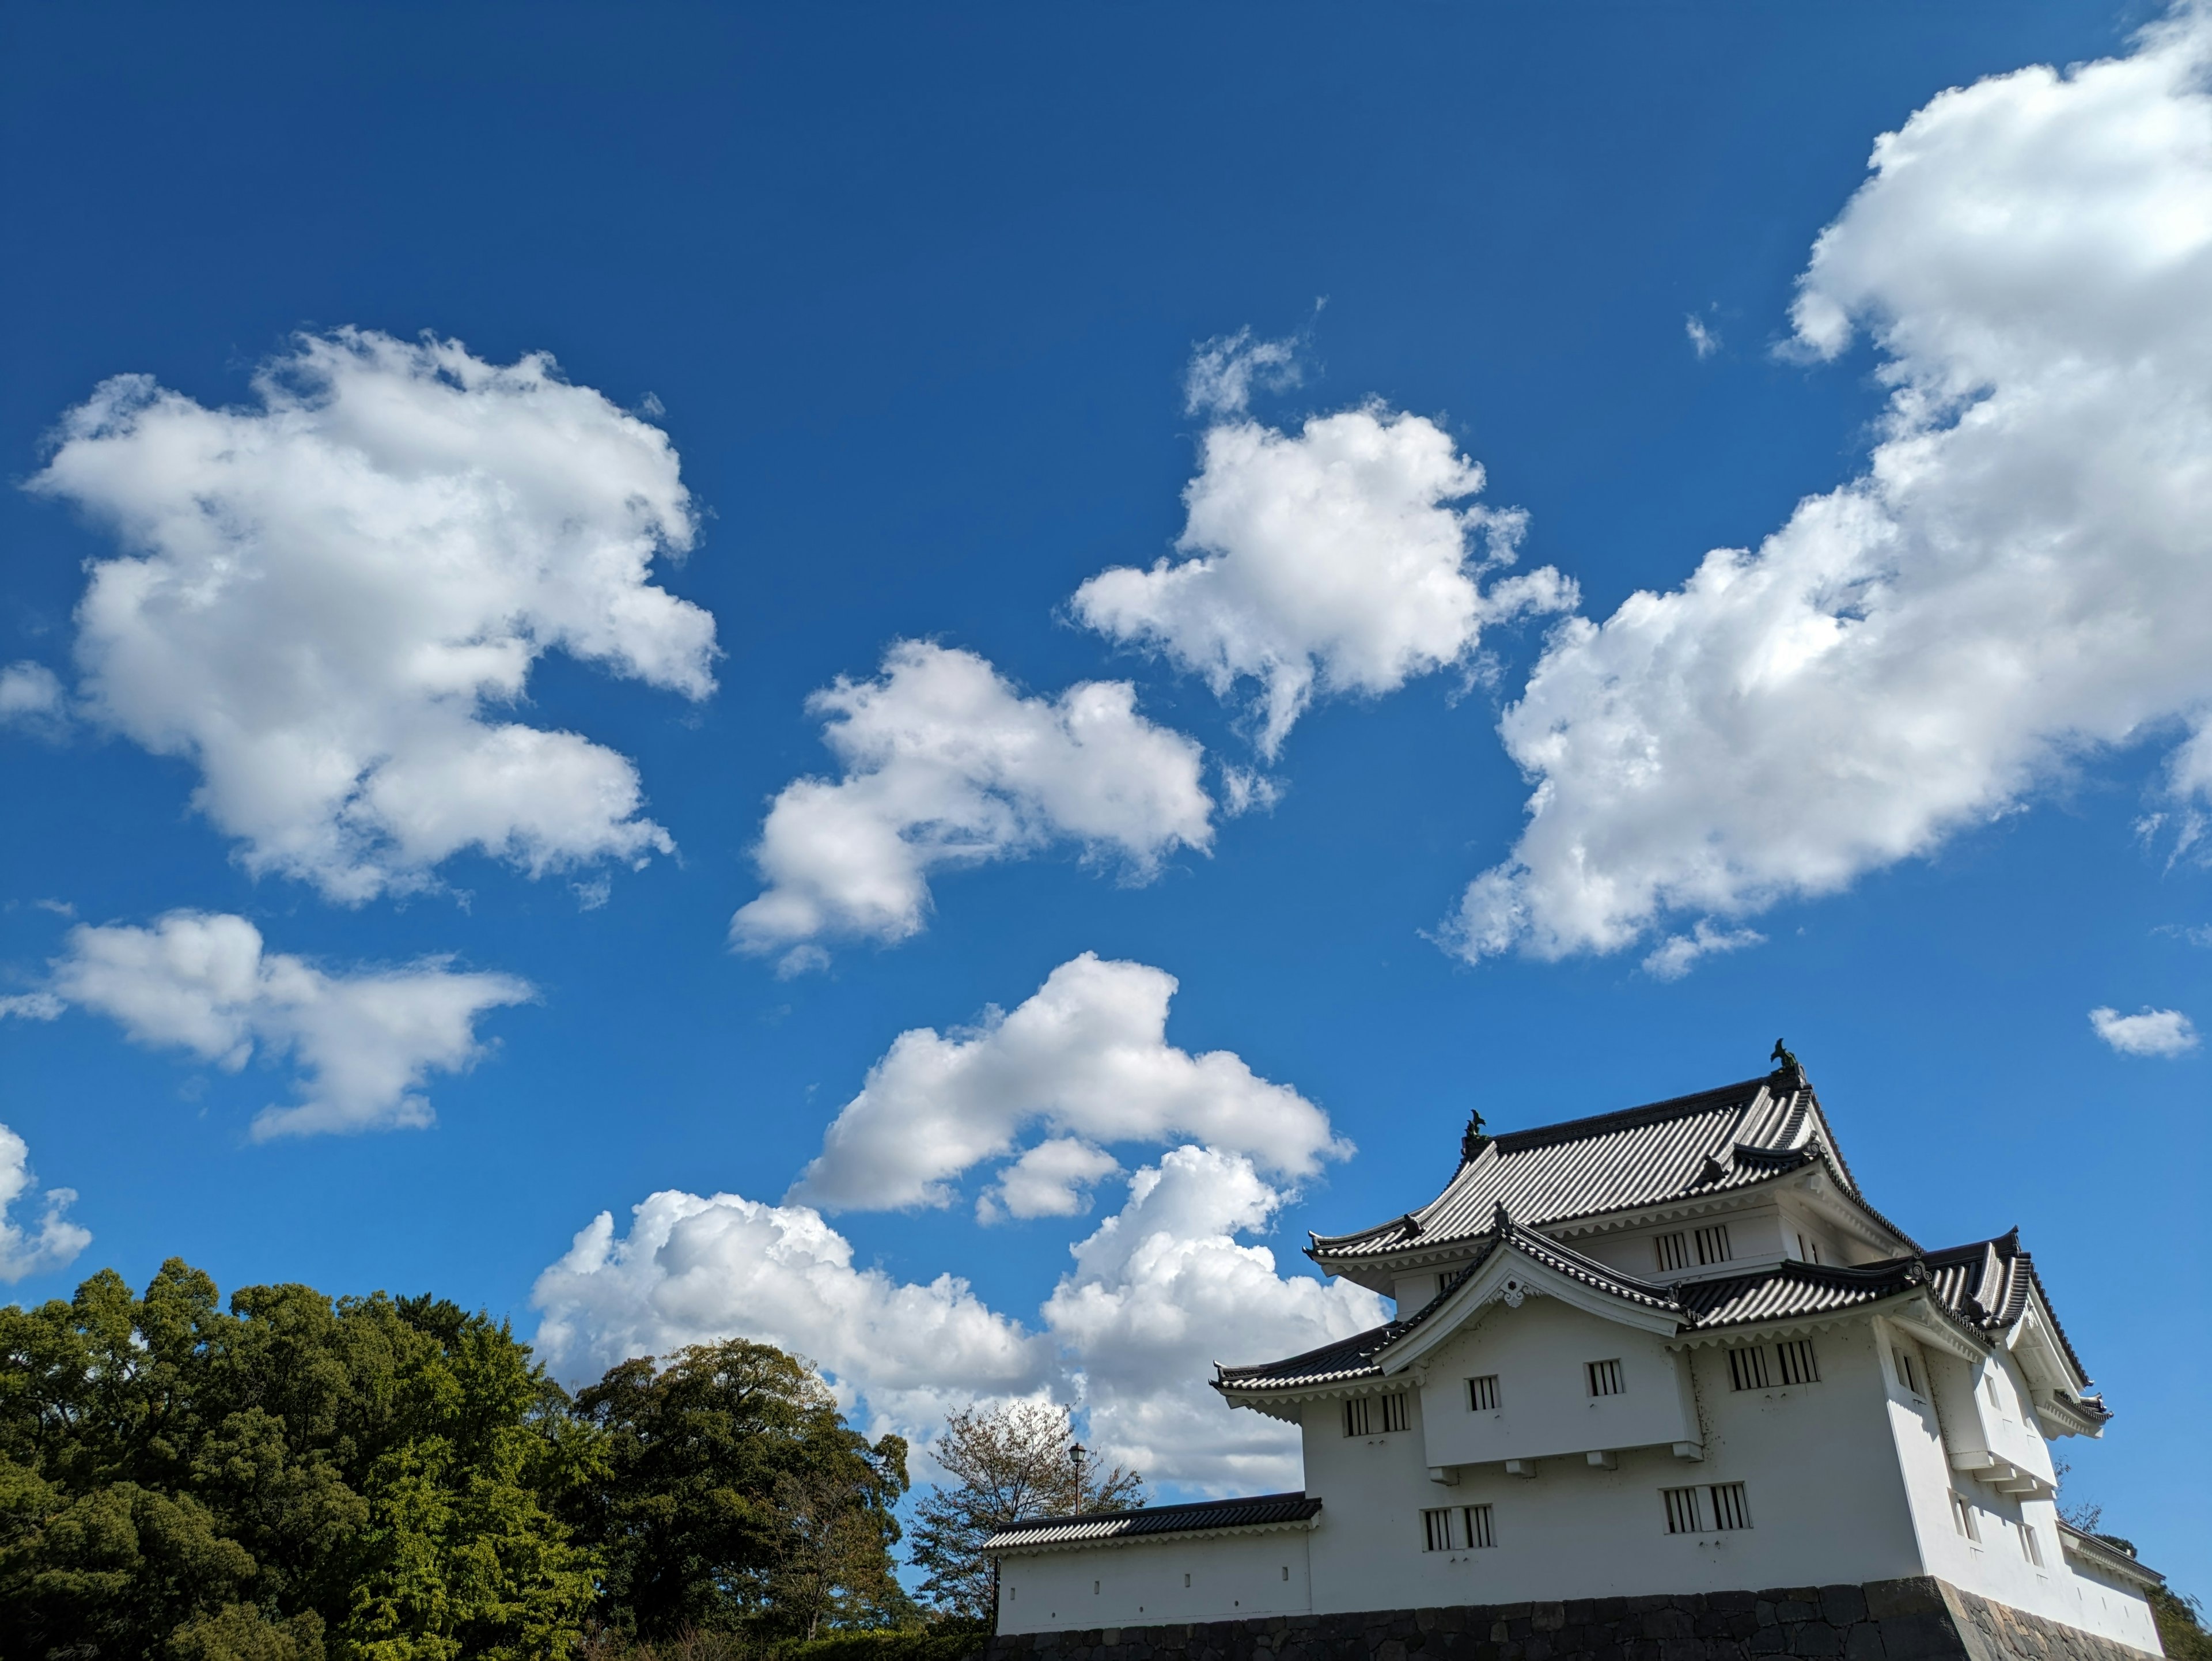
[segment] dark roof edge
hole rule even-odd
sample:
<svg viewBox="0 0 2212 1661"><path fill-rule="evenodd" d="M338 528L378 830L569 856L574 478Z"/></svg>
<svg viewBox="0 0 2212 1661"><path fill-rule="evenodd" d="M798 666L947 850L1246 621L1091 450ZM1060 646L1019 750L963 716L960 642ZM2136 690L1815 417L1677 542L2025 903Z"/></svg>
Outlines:
<svg viewBox="0 0 2212 1661"><path fill-rule="evenodd" d="M1769 1086L1775 1075L1770 1074L1632 1108L1501 1134L1493 1138L1501 1155L1561 1142L1577 1141L1678 1116L1754 1094L1759 1087Z"/></svg>
<svg viewBox="0 0 2212 1661"><path fill-rule="evenodd" d="M2165 1575L2142 1563L2131 1553L2123 1550L2103 1536L2083 1530L2061 1518L2057 1525L2063 1542L2138 1584L2163 1589L2166 1584Z"/></svg>
<svg viewBox="0 0 2212 1661"><path fill-rule="evenodd" d="M1120 1511L1061 1514L1019 1519L994 1531L994 1538L1018 1532L1142 1517L1149 1520L1203 1512L1215 1512L1230 1507L1279 1504L1310 1505L1317 1512L1322 1503L1318 1498L1310 1500L1304 1489L1256 1495L1240 1496L1159 1506L1143 1506Z"/></svg>

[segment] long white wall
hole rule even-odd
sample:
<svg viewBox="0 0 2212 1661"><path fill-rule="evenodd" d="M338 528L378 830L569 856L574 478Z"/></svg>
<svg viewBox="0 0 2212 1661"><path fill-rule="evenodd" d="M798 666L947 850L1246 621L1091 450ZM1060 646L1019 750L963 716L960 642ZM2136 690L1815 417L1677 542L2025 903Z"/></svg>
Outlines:
<svg viewBox="0 0 2212 1661"><path fill-rule="evenodd" d="M1300 1527L1011 1555L1001 1559L999 1631L1007 1633L1192 1622L1310 1612L1310 1531Z"/></svg>

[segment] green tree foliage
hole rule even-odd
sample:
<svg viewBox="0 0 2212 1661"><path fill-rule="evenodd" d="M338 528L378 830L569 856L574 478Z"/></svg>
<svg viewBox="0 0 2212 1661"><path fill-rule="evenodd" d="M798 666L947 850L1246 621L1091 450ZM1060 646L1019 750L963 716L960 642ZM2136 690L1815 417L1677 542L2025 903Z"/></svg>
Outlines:
<svg viewBox="0 0 2212 1661"><path fill-rule="evenodd" d="M608 1599L641 1638L669 1640L690 1629L749 1629L811 1638L824 1626L899 1626L916 1614L892 1573L890 1548L901 1536L892 1509L908 1488L905 1441L890 1435L873 1444L847 1427L822 1380L795 1358L767 1346L739 1340L687 1349L663 1370L648 1357L618 1366L576 1398L580 1415L604 1437L607 1475L585 1496L579 1530L605 1557Z"/></svg>
<svg viewBox="0 0 2212 1661"><path fill-rule="evenodd" d="M2163 1587L2149 1596L2160 1643L2169 1661L2212 1661L2212 1634L2203 1627L2202 1607L2195 1597L2182 1595Z"/></svg>
<svg viewBox="0 0 2212 1661"><path fill-rule="evenodd" d="M984 1540L1012 1523L1034 1517L1133 1509L1144 1502L1142 1478L1116 1467L1103 1474L1079 1462L1067 1409L1034 1402L1017 1402L988 1413L971 1409L952 1414L932 1454L954 1482L926 1494L916 1506L912 1562L926 1573L922 1592L942 1611L972 1621L996 1619L996 1567L981 1551Z"/></svg>

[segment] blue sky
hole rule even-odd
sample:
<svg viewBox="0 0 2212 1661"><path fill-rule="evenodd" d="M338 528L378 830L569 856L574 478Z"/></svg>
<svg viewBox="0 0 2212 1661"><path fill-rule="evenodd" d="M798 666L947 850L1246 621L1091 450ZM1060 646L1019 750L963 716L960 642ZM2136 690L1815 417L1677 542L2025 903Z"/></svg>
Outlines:
<svg viewBox="0 0 2212 1661"><path fill-rule="evenodd" d="M12 10L5 17L6 216L0 679L0 1119L22 1144L4 1257L22 1299L182 1254L220 1281L436 1291L509 1315L576 1378L619 1351L745 1329L821 1359L866 1418L921 1432L950 1400L1042 1388L1169 1488L1227 1489L1291 1475L1278 1439L1197 1396L1205 1361L1291 1351L1372 1313L1302 1274L1297 1244L1425 1202L1449 1175L1468 1109L1505 1128L1603 1110L1756 1074L1778 1032L1804 1058L1869 1196L1931 1248L2020 1226L2117 1420L2073 1482L2186 1587L2212 1585L2212 1553L2172 1472L2202 1402L2201 1254L2212 914L2197 820L2212 788L2204 318L2212 280L2201 23L2137 44L2158 12L2099 4L1850 8L841 9ZM2073 77L1991 76L2120 57Z"/></svg>

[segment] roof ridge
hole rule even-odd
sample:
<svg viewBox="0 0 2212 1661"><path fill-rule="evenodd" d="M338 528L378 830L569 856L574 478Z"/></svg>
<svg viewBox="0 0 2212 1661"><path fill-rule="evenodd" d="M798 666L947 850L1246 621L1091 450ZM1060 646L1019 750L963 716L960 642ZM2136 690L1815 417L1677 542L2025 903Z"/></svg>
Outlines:
<svg viewBox="0 0 2212 1661"><path fill-rule="evenodd" d="M1754 1092L1769 1082L1769 1074L1615 1111L1498 1134L1492 1140L1502 1155L1562 1141L1576 1141L1714 1108L1746 1092Z"/></svg>

